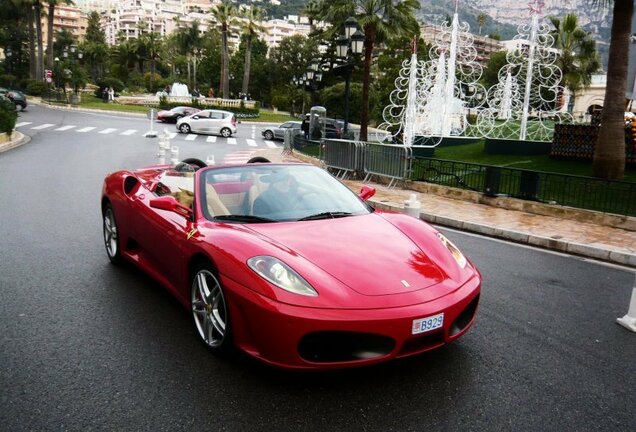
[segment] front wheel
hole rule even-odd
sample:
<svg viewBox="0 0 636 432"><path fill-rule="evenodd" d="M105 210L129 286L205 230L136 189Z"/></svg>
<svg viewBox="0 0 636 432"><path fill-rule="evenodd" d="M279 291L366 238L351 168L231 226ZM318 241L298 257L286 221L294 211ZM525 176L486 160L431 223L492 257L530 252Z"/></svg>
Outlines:
<svg viewBox="0 0 636 432"><path fill-rule="evenodd" d="M119 265L122 261L117 224L114 212L111 204L107 203L104 207L103 212L103 232L105 245L108 257L112 264Z"/></svg>
<svg viewBox="0 0 636 432"><path fill-rule="evenodd" d="M220 283L211 265L206 264L199 267L195 272L192 280L191 295L191 301L194 325L200 338L209 349L217 353L227 353L231 347L231 332L227 301Z"/></svg>
<svg viewBox="0 0 636 432"><path fill-rule="evenodd" d="M179 130L181 133L188 134L191 132L191 129L189 125L185 123L179 126Z"/></svg>
<svg viewBox="0 0 636 432"><path fill-rule="evenodd" d="M228 128L222 128L220 132L222 137L227 138L231 136L232 134L231 130Z"/></svg>

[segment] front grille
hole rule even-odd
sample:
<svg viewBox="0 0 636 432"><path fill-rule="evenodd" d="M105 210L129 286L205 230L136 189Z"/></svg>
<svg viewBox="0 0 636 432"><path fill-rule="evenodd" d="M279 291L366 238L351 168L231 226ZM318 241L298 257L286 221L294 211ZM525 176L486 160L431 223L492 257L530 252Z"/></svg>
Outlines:
<svg viewBox="0 0 636 432"><path fill-rule="evenodd" d="M435 348L444 344L444 336L443 329L421 336L417 336L407 340L403 345L398 355L399 356L413 354L426 351Z"/></svg>
<svg viewBox="0 0 636 432"><path fill-rule="evenodd" d="M366 333L350 332L325 331L307 334L302 338L298 346L299 355L306 361L321 363L336 362L346 362L369 359L385 356L391 352L395 346L395 340L386 336Z"/></svg>

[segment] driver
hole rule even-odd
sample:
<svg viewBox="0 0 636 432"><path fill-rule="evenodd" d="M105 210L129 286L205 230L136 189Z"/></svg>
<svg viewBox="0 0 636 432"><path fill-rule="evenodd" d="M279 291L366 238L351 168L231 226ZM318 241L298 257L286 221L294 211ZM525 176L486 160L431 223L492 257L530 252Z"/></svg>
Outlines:
<svg viewBox="0 0 636 432"><path fill-rule="evenodd" d="M300 198L298 191L298 183L295 177L287 173L275 173L271 175L271 182L269 188L257 197L253 204L253 213L256 215L263 215L284 212L294 208Z"/></svg>

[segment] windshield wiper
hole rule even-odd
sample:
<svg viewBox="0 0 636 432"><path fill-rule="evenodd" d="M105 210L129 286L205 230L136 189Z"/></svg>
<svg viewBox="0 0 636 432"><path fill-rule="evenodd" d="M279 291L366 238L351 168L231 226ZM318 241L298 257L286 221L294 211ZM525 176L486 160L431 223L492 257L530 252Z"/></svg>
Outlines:
<svg viewBox="0 0 636 432"><path fill-rule="evenodd" d="M318 220L323 219L330 219L350 216L353 213L347 212L337 211L339 212L324 212L308 216L298 219L298 221Z"/></svg>
<svg viewBox="0 0 636 432"><path fill-rule="evenodd" d="M229 215L219 215L214 217L215 220L227 221L244 222L278 222L274 220L252 215L235 215L231 214Z"/></svg>

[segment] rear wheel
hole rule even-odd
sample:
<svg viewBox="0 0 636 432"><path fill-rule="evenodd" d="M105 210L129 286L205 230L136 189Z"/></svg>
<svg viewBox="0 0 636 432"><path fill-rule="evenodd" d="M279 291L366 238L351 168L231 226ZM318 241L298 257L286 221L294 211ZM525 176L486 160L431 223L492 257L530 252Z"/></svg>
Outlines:
<svg viewBox="0 0 636 432"><path fill-rule="evenodd" d="M272 140L274 136L272 132L272 131L267 130L266 132L265 130L264 136L266 140Z"/></svg>
<svg viewBox="0 0 636 432"><path fill-rule="evenodd" d="M187 134L191 132L191 129L189 125L185 123L184 123L179 126L179 131L182 133Z"/></svg>
<svg viewBox="0 0 636 432"><path fill-rule="evenodd" d="M231 136L232 134L231 130L228 128L222 128L220 132L222 137L227 138Z"/></svg>
<svg viewBox="0 0 636 432"><path fill-rule="evenodd" d="M217 353L228 353L231 348L231 329L226 298L222 287L216 275L214 270L210 264L204 264L197 268L192 279L191 296L191 301L194 325L200 338L209 349Z"/></svg>
<svg viewBox="0 0 636 432"><path fill-rule="evenodd" d="M112 263L117 265L121 264L122 260L120 249L120 244L119 240L117 224L114 212L111 204L107 203L104 207L103 212L103 228L104 240L107 253L109 259Z"/></svg>

